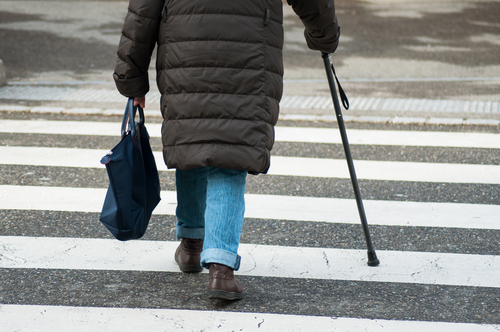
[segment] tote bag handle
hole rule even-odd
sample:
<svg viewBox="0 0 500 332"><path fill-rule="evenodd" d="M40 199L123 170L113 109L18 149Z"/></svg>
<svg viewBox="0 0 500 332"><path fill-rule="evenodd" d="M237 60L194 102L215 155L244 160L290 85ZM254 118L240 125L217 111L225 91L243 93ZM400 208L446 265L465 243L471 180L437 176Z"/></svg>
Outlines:
<svg viewBox="0 0 500 332"><path fill-rule="evenodd" d="M127 103L122 122L121 133L122 139L130 130L132 137L135 137L137 131L139 127L144 125L145 121L143 109L139 106L134 106L134 98L129 98ZM139 113L139 122L135 122L135 116L138 109Z"/></svg>

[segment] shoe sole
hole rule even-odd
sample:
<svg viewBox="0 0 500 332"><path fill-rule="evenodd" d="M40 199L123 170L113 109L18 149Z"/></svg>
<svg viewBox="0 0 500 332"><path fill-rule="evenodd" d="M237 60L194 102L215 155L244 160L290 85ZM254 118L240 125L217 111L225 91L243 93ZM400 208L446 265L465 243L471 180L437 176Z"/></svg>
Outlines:
<svg viewBox="0 0 500 332"><path fill-rule="evenodd" d="M244 297L243 293L239 293L223 291L219 290L209 290L211 291L207 291L208 299L212 299L227 300L231 301L238 300L242 299Z"/></svg>
<svg viewBox="0 0 500 332"><path fill-rule="evenodd" d="M182 265L180 264L178 259L177 256L174 256L175 260L179 267L182 273L198 273L202 271L203 271L203 267L200 265Z"/></svg>

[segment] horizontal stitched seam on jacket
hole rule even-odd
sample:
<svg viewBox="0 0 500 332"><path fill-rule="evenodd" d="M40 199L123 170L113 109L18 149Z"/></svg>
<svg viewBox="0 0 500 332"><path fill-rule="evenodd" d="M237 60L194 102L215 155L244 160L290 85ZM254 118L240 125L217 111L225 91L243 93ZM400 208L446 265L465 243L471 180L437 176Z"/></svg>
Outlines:
<svg viewBox="0 0 500 332"><path fill-rule="evenodd" d="M227 69L246 70L253 71L257 71L263 69L261 68L251 68L231 67L210 66L184 66L180 67L166 68L163 69L164 71L175 70L194 69L198 68L201 69L206 68ZM265 71L277 75L281 77L284 75L282 74L271 70L265 69Z"/></svg>
<svg viewBox="0 0 500 332"><path fill-rule="evenodd" d="M245 118L225 117L188 117L190 118L168 119L165 120L170 121L181 121L202 120L228 120L243 121L260 122L266 125L270 124L264 120L261 120L253 118Z"/></svg>
<svg viewBox="0 0 500 332"><path fill-rule="evenodd" d="M160 22L161 18L161 17L158 19L156 19L140 15L134 11L129 8L128 7L128 11L133 14L137 16L138 17L146 19L152 21Z"/></svg>
<svg viewBox="0 0 500 332"><path fill-rule="evenodd" d="M184 16L198 16L202 15L204 16L211 15L215 16L220 15L231 16L248 17L260 19L264 20L264 15L260 16L247 15L241 14L218 13L187 13L185 14L178 14L170 15L172 14L167 15L167 20L169 17ZM282 25L282 22L275 20L271 19L268 21L273 22Z"/></svg>
<svg viewBox="0 0 500 332"><path fill-rule="evenodd" d="M198 41L217 42L217 41L228 42L243 44L262 44L262 41L250 42L247 41L245 42L235 40L215 39L188 39L184 40L180 40L167 42L163 43L159 43L160 46L171 44L181 43ZM282 51L281 47L270 44L266 44L266 46L272 47Z"/></svg>
<svg viewBox="0 0 500 332"><path fill-rule="evenodd" d="M121 35L130 41L136 44L149 47L151 46L148 44L141 43L129 37L124 34Z"/></svg>
<svg viewBox="0 0 500 332"><path fill-rule="evenodd" d="M247 147L252 148L255 150L259 151L263 148L267 150L266 146L265 145L259 146L255 146L246 144L236 143L217 143L212 140L209 140L205 141L201 141L189 143L178 143L174 145L165 145L165 147L174 147L185 146L196 145L213 144L218 145L239 146L243 146Z"/></svg>
<svg viewBox="0 0 500 332"><path fill-rule="evenodd" d="M260 97L271 98L279 102L280 100L271 96L266 95L254 94L241 94L231 93L211 92L181 92L179 93L168 93L163 96L167 98L168 98L169 95L173 95L192 94L208 94L227 95L245 96Z"/></svg>

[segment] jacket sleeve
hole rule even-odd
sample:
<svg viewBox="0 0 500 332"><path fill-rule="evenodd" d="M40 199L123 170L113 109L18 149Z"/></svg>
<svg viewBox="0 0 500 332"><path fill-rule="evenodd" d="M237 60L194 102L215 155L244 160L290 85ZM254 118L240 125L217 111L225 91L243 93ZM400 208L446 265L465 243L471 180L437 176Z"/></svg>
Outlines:
<svg viewBox="0 0 500 332"><path fill-rule="evenodd" d="M157 42L159 26L164 0L130 0L128 10L122 30L122 33L117 53L118 57L113 75L118 91L123 95L127 97L137 97L144 96L149 90L149 84L148 71L152 53Z"/></svg>
<svg viewBox="0 0 500 332"><path fill-rule="evenodd" d="M288 4L291 5L295 13L299 16L305 27L305 37L308 47L313 50L317 50L326 53L332 53L337 49L340 33L340 29L338 25L337 18L335 13L334 0L287 0Z"/></svg>

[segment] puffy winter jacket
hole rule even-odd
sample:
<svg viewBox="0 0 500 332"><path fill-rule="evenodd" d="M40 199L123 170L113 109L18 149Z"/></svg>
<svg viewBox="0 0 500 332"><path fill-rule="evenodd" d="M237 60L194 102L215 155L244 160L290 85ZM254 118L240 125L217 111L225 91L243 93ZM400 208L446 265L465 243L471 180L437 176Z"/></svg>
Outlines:
<svg viewBox="0 0 500 332"><path fill-rule="evenodd" d="M118 90L127 97L137 97L145 95L149 90L148 68L153 50L157 44L157 83L161 96L161 109L163 118L162 137L164 158L168 168L187 169L206 166L245 170L254 173L266 173L270 165L270 151L274 143L274 126L277 122L282 91L283 64L282 57L283 40L282 11L282 1L275 0L130 0L129 9L122 31L114 77ZM310 48L332 53L337 47L339 33L332 0L287 0L306 26L306 39Z"/></svg>

